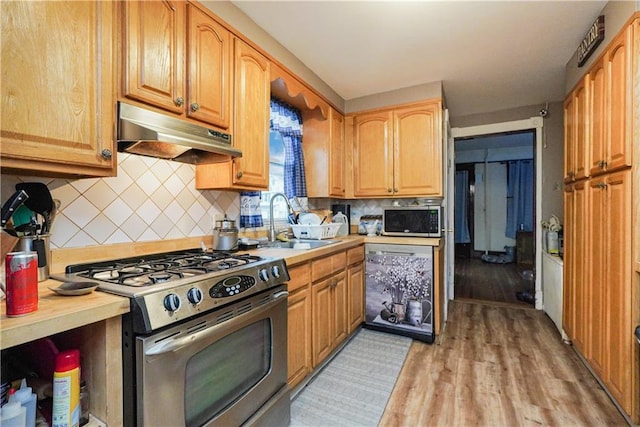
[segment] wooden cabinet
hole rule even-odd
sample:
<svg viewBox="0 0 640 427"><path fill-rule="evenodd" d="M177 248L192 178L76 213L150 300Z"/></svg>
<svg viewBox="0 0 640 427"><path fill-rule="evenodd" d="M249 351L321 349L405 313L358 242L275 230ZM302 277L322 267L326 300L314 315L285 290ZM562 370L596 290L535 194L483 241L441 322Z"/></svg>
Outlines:
<svg viewBox="0 0 640 427"><path fill-rule="evenodd" d="M347 272L347 281L348 291L347 295L348 307L348 332L349 334L356 330L364 321L364 269L363 265L364 257L364 245L347 250L347 261L348 265Z"/></svg>
<svg viewBox="0 0 640 427"><path fill-rule="evenodd" d="M123 96L176 114L203 122L228 131L231 122L232 64L231 33L195 4L180 1L124 1L124 67Z"/></svg>
<svg viewBox="0 0 640 427"><path fill-rule="evenodd" d="M33 171L51 176L115 176L116 162L114 143L115 103L114 40L116 24L116 2L20 2L0 2L2 23L1 98L1 117L0 132L2 147L1 154L2 172L26 174Z"/></svg>
<svg viewBox="0 0 640 427"><path fill-rule="evenodd" d="M618 35L610 45L603 56L597 61L589 72L589 108L590 130L589 153L590 174L595 175L620 169L631 165L631 130L629 125L631 86L628 69L630 63L632 27L629 27Z"/></svg>
<svg viewBox="0 0 640 427"><path fill-rule="evenodd" d="M631 412L631 376L628 370L631 364L635 344L633 334L631 287L631 238L629 233L631 205L630 171L623 171L594 178L589 183L588 207L588 239L585 265L588 272L588 289L589 303L585 320L589 322L590 327L585 355L594 371L600 376L620 405L627 411Z"/></svg>
<svg viewBox="0 0 640 427"><path fill-rule="evenodd" d="M196 165L196 189L239 189L265 190L269 188L269 128L270 106L270 63L263 55L242 40L234 38L235 81L233 145L242 151L243 156L226 162Z"/></svg>
<svg viewBox="0 0 640 427"><path fill-rule="evenodd" d="M588 88L587 82L588 78L585 77L567 98L564 104L564 147L565 151L564 166L564 182L571 182L588 176L587 146L588 124L587 116Z"/></svg>
<svg viewBox="0 0 640 427"><path fill-rule="evenodd" d="M442 179L441 102L437 100L422 103L354 115L353 120L353 137L354 197L404 197L437 196L442 195Z"/></svg>
<svg viewBox="0 0 640 427"><path fill-rule="evenodd" d="M307 193L309 197L331 197L344 198L346 194L345 169L344 116L334 109L328 106L329 114L326 119L314 111L303 111L304 131L303 148L307 186Z"/></svg>
<svg viewBox="0 0 640 427"><path fill-rule="evenodd" d="M347 285L345 272L346 262L346 255L343 251L311 261L312 293L312 353L313 367L318 366L346 337L348 333Z"/></svg>
<svg viewBox="0 0 640 427"><path fill-rule="evenodd" d="M588 340L588 309L589 295L588 276L585 263L587 248L587 235L588 213L586 181L581 181L566 187L564 195L564 237L563 302L563 329L573 343L583 354L587 353L586 344Z"/></svg>
<svg viewBox="0 0 640 427"><path fill-rule="evenodd" d="M311 344L311 305L310 272L309 263L299 265L288 269L291 279L288 285L288 290L290 294L288 299L288 385L293 388L303 380L312 370Z"/></svg>

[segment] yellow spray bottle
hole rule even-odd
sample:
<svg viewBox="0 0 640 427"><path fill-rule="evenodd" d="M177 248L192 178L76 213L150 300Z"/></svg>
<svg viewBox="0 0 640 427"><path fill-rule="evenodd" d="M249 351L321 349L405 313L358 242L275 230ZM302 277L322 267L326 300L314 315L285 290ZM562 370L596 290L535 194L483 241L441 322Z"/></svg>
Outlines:
<svg viewBox="0 0 640 427"><path fill-rule="evenodd" d="M69 350L58 353L56 357L53 385L52 427L75 427L79 426L80 412L80 359L79 350Z"/></svg>

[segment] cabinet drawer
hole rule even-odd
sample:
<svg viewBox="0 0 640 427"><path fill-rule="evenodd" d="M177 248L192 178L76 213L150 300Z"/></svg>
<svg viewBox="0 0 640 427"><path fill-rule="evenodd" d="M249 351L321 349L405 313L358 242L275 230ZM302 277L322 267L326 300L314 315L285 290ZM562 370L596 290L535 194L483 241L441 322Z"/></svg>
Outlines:
<svg viewBox="0 0 640 427"><path fill-rule="evenodd" d="M358 247L349 249L347 252L347 265L350 265L362 262L364 259L364 246L360 246Z"/></svg>
<svg viewBox="0 0 640 427"><path fill-rule="evenodd" d="M312 261L311 266L311 276L313 282L336 272L344 269L346 265L346 255L345 250L337 253Z"/></svg>
<svg viewBox="0 0 640 427"><path fill-rule="evenodd" d="M288 283L288 291L291 293L309 284L310 282L310 272L309 263L304 263L294 267L288 268L290 279Z"/></svg>

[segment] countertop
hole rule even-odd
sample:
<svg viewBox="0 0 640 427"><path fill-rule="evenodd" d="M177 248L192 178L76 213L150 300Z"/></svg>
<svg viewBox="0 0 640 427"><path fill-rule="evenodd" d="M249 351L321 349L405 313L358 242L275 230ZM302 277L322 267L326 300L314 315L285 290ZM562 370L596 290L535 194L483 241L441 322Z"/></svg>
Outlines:
<svg viewBox="0 0 640 427"><path fill-rule="evenodd" d="M44 337L124 314L129 311L129 299L99 291L87 295L75 296L61 296L50 290L49 287L57 287L61 282L50 279L39 283L39 302L37 311L21 317L6 317L6 303L1 302L0 319L0 348L3 349ZM349 235L335 239L341 242L319 248L307 250L264 248L248 251L264 257L284 258L288 266L292 266L340 250L348 249L364 243L378 243L441 246L443 239L431 239L421 238ZM132 256L122 254L125 247L120 244L80 250L60 251L52 257L58 258L58 264L54 264L53 272L59 272L60 265L84 262L94 253L104 259ZM129 244L127 250L138 254L142 249ZM153 245L155 252L164 251L163 245ZM80 254L82 260L75 261L75 254ZM170 242L171 251L175 246L183 245ZM188 241L189 247L198 247Z"/></svg>

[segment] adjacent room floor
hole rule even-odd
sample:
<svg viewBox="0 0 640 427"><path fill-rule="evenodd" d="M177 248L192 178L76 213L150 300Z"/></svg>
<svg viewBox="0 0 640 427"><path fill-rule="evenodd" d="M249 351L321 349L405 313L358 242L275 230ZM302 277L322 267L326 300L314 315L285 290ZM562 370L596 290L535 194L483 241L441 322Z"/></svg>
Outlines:
<svg viewBox="0 0 640 427"><path fill-rule="evenodd" d="M455 298L461 300L470 299L505 303L533 307L530 303L517 298L518 292L529 291L531 297L535 295L535 285L530 274L532 265L511 263L503 264L494 264L486 263L477 258L456 258L454 278L455 288Z"/></svg>
<svg viewBox="0 0 640 427"><path fill-rule="evenodd" d="M570 345L564 344L554 325L544 312L528 308L467 301L451 301L449 319L439 344L428 345L414 340L379 426L526 426L537 425L560 426L623 426L627 424L605 392L582 363Z"/></svg>

